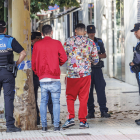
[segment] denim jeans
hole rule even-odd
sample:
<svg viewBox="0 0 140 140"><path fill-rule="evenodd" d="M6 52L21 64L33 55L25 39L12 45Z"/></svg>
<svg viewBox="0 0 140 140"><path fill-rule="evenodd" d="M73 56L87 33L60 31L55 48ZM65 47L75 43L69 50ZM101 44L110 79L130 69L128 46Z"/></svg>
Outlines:
<svg viewBox="0 0 140 140"><path fill-rule="evenodd" d="M46 119L47 113L47 105L49 97L49 91L51 94L51 96L53 104L53 109L54 123L54 127L59 127L60 115L60 99L61 89L61 85L60 81L54 81L50 82L40 82L41 90L41 98L40 113L41 117L42 127L47 127L47 117Z"/></svg>

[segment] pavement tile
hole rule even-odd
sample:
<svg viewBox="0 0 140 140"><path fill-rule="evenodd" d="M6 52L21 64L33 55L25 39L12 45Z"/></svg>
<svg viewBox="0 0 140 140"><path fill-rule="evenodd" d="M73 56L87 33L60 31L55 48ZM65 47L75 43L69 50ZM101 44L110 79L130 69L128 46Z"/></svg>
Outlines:
<svg viewBox="0 0 140 140"><path fill-rule="evenodd" d="M127 136L123 135L119 134L121 135L104 135L110 140L130 140Z"/></svg>
<svg viewBox="0 0 140 140"><path fill-rule="evenodd" d="M140 134L126 134L127 137L131 139L140 139Z"/></svg>
<svg viewBox="0 0 140 140"><path fill-rule="evenodd" d="M75 123L76 125L68 129L58 132L54 132L53 130L53 126L51 123L51 116L48 112L47 114L48 126L48 132L44 133L43 134L41 130L25 131L20 132L16 133L7 133L2 130L6 128L3 118L2 120L0 117L0 140L60 140L114 140L136 140L140 139L140 126L136 125L134 121L140 118L140 97L138 92L132 93L128 93L131 91L138 91L138 87L130 85L112 78L110 78L105 75L105 79L107 84L106 88L107 106L109 109L109 113L111 113L111 118L102 118L100 117L100 113L99 106L97 102L97 98L96 91L94 91L95 109L95 117L96 118L87 120L89 124L90 128L88 129L79 129L78 111L79 107L79 104L78 97L75 103ZM61 76L61 81L62 87L60 103L61 109L60 118L63 126L64 123L67 119L68 111L67 113L67 108L65 92L65 87L64 80L65 76L63 73ZM87 133L91 134L89 136L85 135L79 136L68 136L65 134L84 134L82 133ZM2 110L4 106L3 100L3 96L4 95L0 96L0 110ZM38 103L40 107L40 105L41 93L39 88L38 99ZM125 92L127 93L122 93Z"/></svg>

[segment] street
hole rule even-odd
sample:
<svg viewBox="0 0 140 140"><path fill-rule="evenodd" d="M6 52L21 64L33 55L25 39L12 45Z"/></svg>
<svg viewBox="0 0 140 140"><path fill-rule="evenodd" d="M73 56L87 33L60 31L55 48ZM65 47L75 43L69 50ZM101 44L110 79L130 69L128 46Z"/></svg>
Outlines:
<svg viewBox="0 0 140 140"><path fill-rule="evenodd" d="M140 126L135 125L135 119L139 119L140 117L139 112L140 114L140 99L137 86L133 86L115 79L111 78L110 78L105 75L105 79L107 84L106 89L107 102L107 106L112 117L110 118L101 118L100 115L99 106L97 102L97 98L96 93L94 90L95 104L95 108L96 110L94 119L86 120L89 124L90 128L88 129L79 129L78 110L79 106L79 102L78 99L75 103L75 110L76 116L75 121L76 125L70 128L71 129L62 130L62 128L60 132L54 132L53 130L53 126L51 123L50 117L51 117L49 113L47 114L48 124L48 132L44 133L42 133L40 125L38 128L40 130L25 131L14 133L6 133L4 130L6 129L5 124L3 119L0 120L0 140L33 140L68 140L121 140L140 140ZM61 75L62 90L60 103L61 101L61 121L63 125L66 120L67 120L67 109L65 93L65 89L64 80L65 74ZM4 107L3 106L3 96L4 95L0 96L0 108ZM40 89L39 92L39 98L38 102L40 105Z"/></svg>

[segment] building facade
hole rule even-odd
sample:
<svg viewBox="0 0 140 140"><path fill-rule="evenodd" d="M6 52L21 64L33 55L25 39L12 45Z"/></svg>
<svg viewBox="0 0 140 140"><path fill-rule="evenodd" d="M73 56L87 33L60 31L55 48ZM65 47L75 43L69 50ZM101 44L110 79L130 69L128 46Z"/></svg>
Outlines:
<svg viewBox="0 0 140 140"><path fill-rule="evenodd" d="M83 0L82 3L83 17L83 21L86 25L90 24L94 24L96 27L96 36L102 39L104 43L107 55L107 59L104 59L105 65L103 69L104 73L106 73L109 77L113 77L120 80L133 85L137 85L137 80L136 82L135 74L130 73L129 63L132 61L133 57L133 47L137 45L138 40L135 38L134 33L129 32L134 26L135 23L140 22L140 0ZM94 13L89 12L91 11L90 6L92 3L94 6ZM93 17L92 21L90 20L92 16L93 14Z"/></svg>
<svg viewBox="0 0 140 140"><path fill-rule="evenodd" d="M73 11L67 12L69 10L65 8L61 9L58 9L52 13L51 14L53 15L48 15L48 17L61 13L61 17L53 19L48 22L53 26L54 34L53 38L56 39L60 40L63 44L67 38L75 34L75 27L77 23L84 23L85 25L94 24L96 28L96 37L98 37L102 39L104 43L107 55L107 59L104 59L105 66L102 71L110 77L113 77L120 80L133 85L137 85L137 80L136 82L135 74L130 73L129 63L132 61L133 57L133 47L137 44L138 40L135 38L134 33L129 32L134 26L135 23L140 22L140 0L81 0L80 8L78 8Z"/></svg>
<svg viewBox="0 0 140 140"><path fill-rule="evenodd" d="M132 61L133 57L133 47L137 45L138 40L135 38L134 33L131 33L130 30L133 29L135 23L139 22L138 19L138 14L139 14L138 10L139 4L139 0L95 0L96 5L96 9L95 14L96 14L95 25L97 30L98 36L98 37L102 38L106 46L107 58L105 61L106 67L105 65L104 71L109 77L113 77L120 80L133 85L137 85L137 80L136 82L135 74L130 73L129 63Z"/></svg>

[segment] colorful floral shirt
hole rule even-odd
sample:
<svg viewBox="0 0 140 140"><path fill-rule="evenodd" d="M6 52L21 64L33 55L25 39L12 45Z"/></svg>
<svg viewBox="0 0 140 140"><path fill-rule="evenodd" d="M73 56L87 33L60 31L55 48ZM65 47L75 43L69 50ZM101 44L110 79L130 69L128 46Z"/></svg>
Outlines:
<svg viewBox="0 0 140 140"><path fill-rule="evenodd" d="M97 48L93 40L92 40L85 36L74 36L67 39L64 45L64 48L67 54L68 59L67 66L67 77L70 78L80 78L91 75L91 62L95 65L99 62L99 58Z"/></svg>

